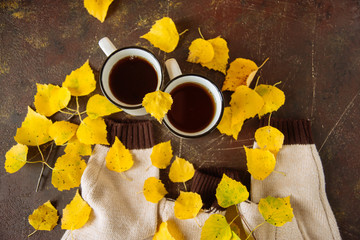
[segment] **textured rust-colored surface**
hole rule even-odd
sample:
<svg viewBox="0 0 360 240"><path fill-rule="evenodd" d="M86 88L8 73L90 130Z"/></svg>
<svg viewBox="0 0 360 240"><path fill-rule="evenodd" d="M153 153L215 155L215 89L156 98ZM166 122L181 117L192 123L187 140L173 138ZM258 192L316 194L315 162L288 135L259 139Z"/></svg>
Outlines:
<svg viewBox="0 0 360 240"><path fill-rule="evenodd" d="M281 86L287 97L286 103L274 116L282 118L303 118L311 120L314 140L322 159L326 180L326 188L329 200L344 239L360 239L359 205L360 197L359 162L360 79L360 2L353 0L314 1L308 0L254 0L244 1L222 0L218 1L200 0L169 1L145 0L115 0L110 8L104 24L88 14L80 1L30 1L10 0L0 2L0 31L1 35L0 54L0 111L1 161L3 165L6 151L15 144L13 137L26 114L28 105L32 106L37 83L50 83L60 85L68 73L80 67L88 58L98 80L98 73L105 57L96 43L101 37L108 36L117 47L136 45L149 49L162 61L172 57L177 59L184 73L202 74L221 86L225 78L222 74L185 61L188 53L187 48L192 40L199 37L198 30L199 26L205 38L212 38L220 35L228 41L231 61L238 57L250 58L260 65L268 56L270 60L260 71L261 81L273 84L282 80ZM0 185L0 239L25 239L33 230L26 219L36 207L49 200L61 211L74 195L75 190L59 192L51 184L51 172L46 168L40 191L34 193L41 166L28 164L18 172L10 175L1 166ZM155 142L172 139L174 148L174 153L193 161L196 167L207 167L216 166L245 169L243 146L251 144L257 119L246 122L237 142L215 131L203 138L195 140L181 140L173 136L162 126L154 122ZM181 38L177 50L167 55L139 37L149 30L154 21L164 16L172 17L180 32L189 29ZM51 232L37 232L33 239L59 239L63 233L59 225ZM62 151L53 151L50 159L51 165ZM129 118L122 113L114 117ZM54 119L64 117L57 114ZM165 73L165 83L169 80ZM79 101L85 103L85 98Z"/></svg>

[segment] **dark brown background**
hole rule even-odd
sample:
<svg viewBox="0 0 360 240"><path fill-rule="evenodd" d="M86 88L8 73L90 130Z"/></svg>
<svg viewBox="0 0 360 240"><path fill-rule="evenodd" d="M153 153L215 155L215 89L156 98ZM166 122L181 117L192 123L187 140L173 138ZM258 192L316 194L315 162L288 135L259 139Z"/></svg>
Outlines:
<svg viewBox="0 0 360 240"><path fill-rule="evenodd" d="M273 84L282 80L281 87L287 96L286 103L273 117L302 118L311 120L315 143L320 153L325 173L327 194L338 223L342 237L346 239L360 239L360 211L359 149L360 91L360 1L342 0L321 1L303 0L198 0L175 1L153 0L115 0L110 7L104 24L88 14L81 0L75 1L22 1L11 0L0 2L0 28L1 36L0 55L1 109L0 113L1 165L5 160L5 154L15 143L13 137L27 114L27 105L33 106L33 98L36 92L36 83L50 83L60 85L71 71L80 67L88 58L98 80L98 71L106 58L97 45L98 40L107 35L117 47L135 45L148 48L162 61L172 57L176 58L184 72L201 74L213 80L220 87L224 79L224 75L185 61L191 41L199 37L198 27L206 39L220 35L227 40L230 51L230 62L238 57L249 58L260 64L269 56L270 60L260 71L261 82ZM41 168L40 164L27 164L19 172L9 175L1 166L0 185L0 239L26 239L33 229L26 220L34 209L48 200L52 201L60 213L74 195L75 190L60 192L51 185L51 172L46 168L39 193L34 191ZM198 167L211 166L222 166L245 170L243 146L251 144L258 119L247 121L237 141L216 131L205 137L197 140L181 140L171 135L165 127L154 122L156 142L172 139L175 154L186 158ZM170 16L176 24L179 32L189 29L180 39L179 45L174 52L167 54L153 47L140 36L147 32L153 23L164 16ZM64 234L59 225L51 232L38 232L32 239L58 239ZM54 163L56 155L62 154L62 148L52 152L50 163ZM127 118L126 114L122 113L114 117ZM84 97L80 99L83 106L88 98ZM65 118L58 114L53 119ZM170 81L165 73L165 82ZM225 94L228 103L229 95Z"/></svg>

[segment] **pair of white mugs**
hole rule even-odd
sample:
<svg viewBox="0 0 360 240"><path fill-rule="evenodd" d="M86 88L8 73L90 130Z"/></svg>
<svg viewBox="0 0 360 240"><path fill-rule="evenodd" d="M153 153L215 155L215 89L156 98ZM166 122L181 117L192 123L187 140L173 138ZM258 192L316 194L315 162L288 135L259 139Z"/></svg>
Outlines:
<svg viewBox="0 0 360 240"><path fill-rule="evenodd" d="M116 63L125 58L132 57L138 57L144 59L151 64L155 71L158 79L156 89L157 90L161 89L163 82L162 69L160 63L153 54L143 48L135 47L130 47L119 49L118 50L106 36L99 41L99 46L108 57L102 67L100 75L100 86L103 93L108 99L110 101L127 113L134 116L140 116L148 114L141 104L134 105L126 104L115 97L110 88L109 80L111 71ZM209 92L214 102L214 112L213 117L208 125L204 128L195 132L186 132L175 127L169 120L167 116L164 117L164 123L173 133L180 137L189 138L200 137L212 131L217 126L221 119L224 108L224 104L223 95L216 85L209 80L199 75L189 74L183 75L176 60L172 58L167 60L165 64L167 70L171 81L166 85L162 91L170 93L177 87L186 83L193 83L201 86Z"/></svg>

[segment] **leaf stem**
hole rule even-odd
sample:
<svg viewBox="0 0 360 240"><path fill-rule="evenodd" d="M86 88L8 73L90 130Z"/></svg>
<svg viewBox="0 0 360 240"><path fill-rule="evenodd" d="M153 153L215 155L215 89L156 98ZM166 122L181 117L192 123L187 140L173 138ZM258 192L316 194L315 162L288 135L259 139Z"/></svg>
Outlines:
<svg viewBox="0 0 360 240"><path fill-rule="evenodd" d="M132 182L132 179L128 177L122 172L120 172L120 176L124 179L128 181Z"/></svg>
<svg viewBox="0 0 360 240"><path fill-rule="evenodd" d="M255 89L257 87L259 82L260 76L258 76L255 86Z"/></svg>
<svg viewBox="0 0 360 240"><path fill-rule="evenodd" d="M255 227L249 234L245 240L249 239L249 238L256 229L263 225L266 221L263 222Z"/></svg>
<svg viewBox="0 0 360 240"><path fill-rule="evenodd" d="M69 115L73 115L73 113L64 111L63 110L59 110L60 113L61 111L61 113Z"/></svg>
<svg viewBox="0 0 360 240"><path fill-rule="evenodd" d="M201 226L198 221L196 217L194 217L194 220L200 229L201 229Z"/></svg>
<svg viewBox="0 0 360 240"><path fill-rule="evenodd" d="M268 122L268 126L270 126L270 120L272 115L272 111L269 115Z"/></svg>
<svg viewBox="0 0 360 240"><path fill-rule="evenodd" d="M265 58L265 60L258 69L262 68L269 59L268 57L266 60Z"/></svg>
<svg viewBox="0 0 360 240"><path fill-rule="evenodd" d="M286 173L284 172L273 170L273 172L280 174L283 174L281 175L286 176Z"/></svg>
<svg viewBox="0 0 360 240"><path fill-rule="evenodd" d="M45 164L42 164L42 168L39 176L36 188L36 192L38 192L41 180L45 166ZM50 156L53 149L54 144L54 140L52 143L46 159L45 158L45 162L47 162Z"/></svg>
<svg viewBox="0 0 360 240"><path fill-rule="evenodd" d="M77 111L76 112L79 117L80 122L82 122L81 114L79 110L80 107L79 104L78 96L76 96L76 109Z"/></svg>
<svg viewBox="0 0 360 240"><path fill-rule="evenodd" d="M205 39L201 32L200 27L198 27L198 31L202 39Z"/></svg>
<svg viewBox="0 0 360 240"><path fill-rule="evenodd" d="M180 36L187 32L188 31L190 30L188 29L185 30L178 35Z"/></svg>
<svg viewBox="0 0 360 240"><path fill-rule="evenodd" d="M34 231L27 236L28 238L38 231L38 229L34 229L36 230Z"/></svg>
<svg viewBox="0 0 360 240"><path fill-rule="evenodd" d="M229 224L230 226L236 219L237 218L239 217L239 215L236 215ZM236 208L237 210L237 207Z"/></svg>
<svg viewBox="0 0 360 240"><path fill-rule="evenodd" d="M77 110L67 107L65 108L68 110L74 112L78 111Z"/></svg>
<svg viewBox="0 0 360 240"><path fill-rule="evenodd" d="M186 193L188 191L186 185L184 181L183 183Z"/></svg>

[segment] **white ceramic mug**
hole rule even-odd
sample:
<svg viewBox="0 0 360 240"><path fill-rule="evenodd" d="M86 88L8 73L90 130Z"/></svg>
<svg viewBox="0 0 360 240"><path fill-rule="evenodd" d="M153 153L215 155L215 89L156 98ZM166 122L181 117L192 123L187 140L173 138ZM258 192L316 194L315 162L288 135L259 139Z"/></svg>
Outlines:
<svg viewBox="0 0 360 240"><path fill-rule="evenodd" d="M145 109L141 103L137 104L128 104L123 102L116 98L111 90L109 83L109 79L111 71L116 63L125 58L130 57L138 57L143 59L147 61L154 69L157 75L157 85L155 91L160 89L163 81L161 65L157 59L152 53L145 49L138 47L126 47L118 50L106 36L99 41L99 45L102 50L106 55L108 57L104 63L101 70L100 75L100 86L102 91L104 95L107 99L127 113L131 115L136 116L146 115L147 113Z"/></svg>
<svg viewBox="0 0 360 240"><path fill-rule="evenodd" d="M190 83L199 85L205 90L209 93L213 100L214 106L214 113L212 118L207 126L200 130L195 132L188 132L181 130L173 125L166 114L164 118L164 122L167 127L176 135L185 138L190 138L201 137L215 129L219 123L222 117L224 109L224 102L222 93L216 85L208 79L202 76L197 75L193 74L187 74L183 75L176 60L172 58L173 59L168 59L165 63L165 65L171 80L164 89L164 92L170 93L176 88L184 84Z"/></svg>

